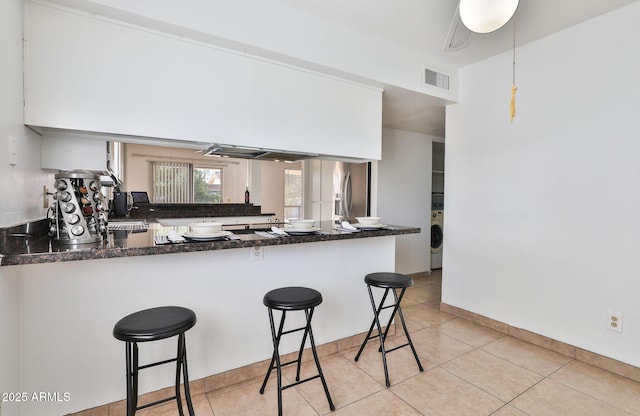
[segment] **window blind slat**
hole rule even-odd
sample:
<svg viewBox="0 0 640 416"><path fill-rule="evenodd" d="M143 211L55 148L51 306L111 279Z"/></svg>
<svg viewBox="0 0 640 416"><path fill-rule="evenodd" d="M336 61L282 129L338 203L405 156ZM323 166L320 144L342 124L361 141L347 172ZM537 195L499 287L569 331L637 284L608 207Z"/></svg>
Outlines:
<svg viewBox="0 0 640 416"><path fill-rule="evenodd" d="M152 199L154 203L185 203L189 202L189 176L190 164L179 162L151 162L153 182L152 186L153 194Z"/></svg>

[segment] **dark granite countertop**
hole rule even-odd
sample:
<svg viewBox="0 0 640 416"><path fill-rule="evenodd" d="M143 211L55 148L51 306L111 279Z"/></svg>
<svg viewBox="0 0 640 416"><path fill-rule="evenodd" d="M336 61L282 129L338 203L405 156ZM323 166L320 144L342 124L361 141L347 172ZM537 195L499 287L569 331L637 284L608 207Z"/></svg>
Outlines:
<svg viewBox="0 0 640 416"><path fill-rule="evenodd" d="M215 241L156 244L155 237L165 235L172 230L180 234L188 231L187 227L164 227L151 220L147 222L147 228L141 231L110 231L106 239L100 242L73 246L61 244L43 234L32 232L23 233L15 232L7 233L0 241L0 266L46 263L165 254L230 249L258 246L281 245L319 242L324 241L365 238L420 233L420 228L390 225L383 228L369 231L345 232L336 230L333 222L322 223L317 232L305 235L291 235L273 238L257 234L252 230L231 230L236 239Z"/></svg>

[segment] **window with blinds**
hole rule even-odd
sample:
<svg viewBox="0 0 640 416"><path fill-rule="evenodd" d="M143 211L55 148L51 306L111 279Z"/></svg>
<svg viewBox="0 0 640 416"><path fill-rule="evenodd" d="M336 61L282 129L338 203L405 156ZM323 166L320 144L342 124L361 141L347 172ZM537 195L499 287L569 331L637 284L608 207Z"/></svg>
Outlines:
<svg viewBox="0 0 640 416"><path fill-rule="evenodd" d="M192 185L193 181L192 176L192 166L190 163L178 162L151 162L152 176L152 203L187 203L192 202L192 193L193 195Z"/></svg>
<svg viewBox="0 0 640 416"><path fill-rule="evenodd" d="M284 199L284 219L302 219L302 173L301 169L285 169Z"/></svg>

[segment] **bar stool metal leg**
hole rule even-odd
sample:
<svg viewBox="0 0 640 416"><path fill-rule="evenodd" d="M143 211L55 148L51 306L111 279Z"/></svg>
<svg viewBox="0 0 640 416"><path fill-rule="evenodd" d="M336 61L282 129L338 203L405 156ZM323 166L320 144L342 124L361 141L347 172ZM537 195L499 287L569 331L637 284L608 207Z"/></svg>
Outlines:
<svg viewBox="0 0 640 416"><path fill-rule="evenodd" d="M264 394L264 391L272 370L275 368L277 373L278 415L282 416L282 391L288 388L319 377L321 380L331 411L336 410L331 398L325 378L320 365L319 359L317 355L315 343L313 336L311 324L314 308L305 309L306 322L304 327L286 331L283 330L286 316L286 311L282 311L280 322L276 331L273 315L273 310L269 307L269 315L270 325L274 347L274 352L268 369L260 390L260 394ZM299 331L304 330L303 336L300 348L296 359L285 363L281 362L279 351L279 346L282 335ZM302 357L307 337L309 338L312 352L318 373L317 375L301 381L300 376ZM296 382L286 386L282 386L282 367L296 362Z"/></svg>
<svg viewBox="0 0 640 416"><path fill-rule="evenodd" d="M188 410L190 416L194 416L195 414L191 398L189 383L188 371L187 358L185 334L183 332L180 336L179 344L180 344L182 351L181 359L181 363L183 375L183 382Z"/></svg>
<svg viewBox="0 0 640 416"><path fill-rule="evenodd" d="M408 342L402 346L409 345L411 349L418 366L420 372L423 372L424 370L412 341L404 319L403 313L401 307L398 307L397 311L402 325L405 336ZM399 306L403 296L406 289L403 289L399 298L396 295L396 302ZM399 348L403 346L397 347ZM394 293L395 296L395 290Z"/></svg>
<svg viewBox="0 0 640 416"><path fill-rule="evenodd" d="M386 355L390 352L406 346L410 346L415 359L421 372L424 370L414 347L408 331L406 325L400 304L405 292L406 288L402 288L399 296L394 288L387 287L377 307L372 290L371 285L367 285L369 295L374 315L373 321L367 334L355 358L356 363L358 361L368 341L375 338L379 338L379 351L382 355L383 365L385 376L385 385L390 388L390 381L388 373L388 369ZM385 341L387 337L390 326L396 314L398 314L406 337L408 342L402 345L393 348L387 351L385 347ZM380 315L381 311L389 308L393 308L389 320L383 333L382 326L380 322ZM385 306L384 305L388 295L389 291L393 291L394 304ZM378 335L370 336L375 326L378 331Z"/></svg>
<svg viewBox="0 0 640 416"><path fill-rule="evenodd" d="M377 337L379 338L380 345L379 350L382 354L383 365L385 376L385 382L387 387L390 387L390 382L388 374L388 371L384 341L386 337L389 326L388 325L383 334L381 326L379 319L379 315L382 309L386 309L383 306L389 291L388 287L385 291L379 307L376 310L375 302L370 285L368 289L374 312L374 321L377 327L378 333ZM365 342L361 348L363 348L367 340Z"/></svg>
<svg viewBox="0 0 640 416"><path fill-rule="evenodd" d="M179 414L181 416L183 416L183 411L180 390L180 382L182 361L183 353L184 353L183 348L183 334L180 334L178 339L177 348L176 374L175 383L175 395L177 403Z"/></svg>
<svg viewBox="0 0 640 416"><path fill-rule="evenodd" d="M184 394L190 416L195 416L190 394L187 364L186 340L185 332L194 326L197 320L196 314L190 309L177 306L162 306L136 312L126 316L116 323L113 330L113 335L117 339L125 342L126 352L126 378L127 416L134 416L137 411L174 400L174 398L177 402L179 416L184 416L180 384L181 376L184 386ZM174 362L176 366L175 377L174 396L157 400L138 407L138 380L140 371L149 368ZM143 365L139 364L139 342L147 342L170 338L177 336L177 349L176 356L162 361L153 362Z"/></svg>
<svg viewBox="0 0 640 416"><path fill-rule="evenodd" d="M137 407L138 377L138 348L136 342L126 342L126 357L127 375L126 373L127 381L127 416L134 416Z"/></svg>
<svg viewBox="0 0 640 416"><path fill-rule="evenodd" d="M370 286L366 286L368 287L368 292L370 297L370 301L373 307L374 317L368 332L363 343L362 344L355 358L356 363L357 362L368 340L378 337L376 336L371 336L372 331L378 322L377 318L380 313L382 309L388 293L388 289L384 294L380 302L379 307L375 307L375 302Z"/></svg>
<svg viewBox="0 0 640 416"><path fill-rule="evenodd" d="M270 325L272 337L272 341L274 345L274 352L266 375L260 389L260 394L263 394L266 387L267 382L270 376L272 370L279 368L279 344L283 329L285 320L286 311L283 311L282 314L277 333L276 334L273 313L271 309L268 310L269 315Z"/></svg>
<svg viewBox="0 0 640 416"><path fill-rule="evenodd" d="M300 381L300 376L302 357L303 352L307 337L311 328L310 321L311 323L311 318L308 310L305 310L306 323L300 348L299 350L297 362L296 381ZM313 314L313 309L311 309L311 314ZM312 344L313 346L313 341Z"/></svg>
<svg viewBox="0 0 640 416"><path fill-rule="evenodd" d="M276 368L277 380L278 410L278 415L282 415L282 390L281 365L279 353L279 345L281 337L283 333L283 329L286 316L286 311L282 311L282 314L277 332L276 332L273 314L273 310L269 308L269 318L273 344L274 346L274 351L267 373L260 389L260 394L264 394L264 391L272 370ZM275 361L275 367L273 366Z"/></svg>
<svg viewBox="0 0 640 416"><path fill-rule="evenodd" d="M312 307L311 311L305 310L305 313L307 317L307 329L304 334L308 333L311 345L312 352L319 376L321 380L324 389L329 405L331 411L335 411L335 407L329 392L327 384L322 370L320 364L316 349L315 343L311 326L311 320L313 313L314 309ZM298 377L299 380L299 374Z"/></svg>
<svg viewBox="0 0 640 416"><path fill-rule="evenodd" d="M194 411L191 399L189 385L187 363L186 348L185 333L180 333L178 340L176 370L175 395L180 416L183 416L183 409L180 391L180 377L182 376L185 392L187 407L190 415L194 415Z"/></svg>

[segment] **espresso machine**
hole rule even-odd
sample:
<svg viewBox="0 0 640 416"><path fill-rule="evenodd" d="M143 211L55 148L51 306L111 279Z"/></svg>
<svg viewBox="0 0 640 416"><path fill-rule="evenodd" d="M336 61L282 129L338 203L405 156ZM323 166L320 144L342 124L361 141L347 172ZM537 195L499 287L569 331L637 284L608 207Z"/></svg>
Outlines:
<svg viewBox="0 0 640 416"><path fill-rule="evenodd" d="M108 215L105 197L101 191L102 185L99 176L88 171L78 170L74 170L55 174L55 191L53 195L54 201L48 214L49 222L49 235L62 244L76 244L100 242L107 235Z"/></svg>

